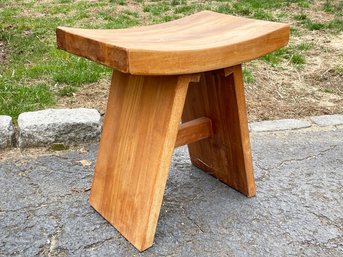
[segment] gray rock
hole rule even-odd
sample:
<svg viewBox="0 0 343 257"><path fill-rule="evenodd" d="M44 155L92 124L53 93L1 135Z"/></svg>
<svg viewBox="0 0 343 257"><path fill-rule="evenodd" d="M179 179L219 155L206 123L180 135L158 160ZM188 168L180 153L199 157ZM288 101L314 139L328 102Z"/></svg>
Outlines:
<svg viewBox="0 0 343 257"><path fill-rule="evenodd" d="M5 149L3 148L11 147L13 144L14 134L14 130L12 122L12 118L10 116L0 115L0 149Z"/></svg>
<svg viewBox="0 0 343 257"><path fill-rule="evenodd" d="M343 115L341 114L338 114L334 115L330 115L314 116L310 118L314 123L320 126L330 126L343 125Z"/></svg>
<svg viewBox="0 0 343 257"><path fill-rule="evenodd" d="M98 111L94 109L76 108L78 109L50 109L33 112L28 112L20 114L18 118L19 134L19 147L23 148L28 147L47 146L53 143L75 144L94 141L98 139L101 130L100 115Z"/></svg>
<svg viewBox="0 0 343 257"><path fill-rule="evenodd" d="M266 121L256 122L249 124L250 131L253 132L262 132L273 131L288 130L306 128L311 126L311 122L306 120L290 119L283 119L281 120L276 120Z"/></svg>

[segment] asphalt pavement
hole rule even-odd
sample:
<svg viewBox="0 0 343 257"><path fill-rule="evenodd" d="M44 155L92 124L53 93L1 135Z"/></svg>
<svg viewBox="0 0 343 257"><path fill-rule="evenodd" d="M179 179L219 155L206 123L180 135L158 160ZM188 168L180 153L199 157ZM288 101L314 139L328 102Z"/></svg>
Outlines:
<svg viewBox="0 0 343 257"><path fill-rule="evenodd" d="M343 256L343 128L334 128L326 130L303 130L283 132L257 133L251 135L253 158L257 190L257 197L248 198L191 165L186 147L179 148L175 151L153 246L141 254L128 242L89 205L88 200L97 149L97 145L92 145L79 149L42 155L10 157L0 161L0 256L212 256Z"/></svg>

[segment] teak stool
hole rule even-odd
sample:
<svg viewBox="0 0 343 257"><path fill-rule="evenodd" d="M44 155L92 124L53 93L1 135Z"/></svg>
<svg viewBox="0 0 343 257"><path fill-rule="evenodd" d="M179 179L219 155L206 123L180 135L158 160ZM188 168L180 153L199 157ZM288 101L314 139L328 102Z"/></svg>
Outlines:
<svg viewBox="0 0 343 257"><path fill-rule="evenodd" d="M188 17L158 25L112 30L67 28L57 27L57 42L59 48L113 68L112 80L90 197L90 204L125 237L139 250L143 251L152 245L174 148L183 145L188 144L191 161L196 166L217 178L229 186L250 197L255 195L255 190L242 73L241 63L260 57L287 44L289 37L289 25L231 16L208 11L204 11Z"/></svg>

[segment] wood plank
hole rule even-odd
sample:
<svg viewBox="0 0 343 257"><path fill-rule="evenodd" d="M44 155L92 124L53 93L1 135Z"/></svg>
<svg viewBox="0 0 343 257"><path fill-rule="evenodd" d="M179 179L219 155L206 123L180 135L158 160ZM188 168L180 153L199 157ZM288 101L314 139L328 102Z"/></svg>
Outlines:
<svg viewBox="0 0 343 257"><path fill-rule="evenodd" d="M230 186L248 196L254 196L256 192L253 171L250 145L243 84L242 77L241 65L237 65L229 69L207 72L202 75L199 84L195 85L189 87L183 114L182 121L185 122L192 120L197 117L205 116L211 119L212 123L213 134L211 138L199 141L188 145L192 163L220 180Z"/></svg>
<svg viewBox="0 0 343 257"><path fill-rule="evenodd" d="M209 11L204 11L181 19L161 24L141 27L122 29L85 29L58 27L56 31L58 48L84 57L127 73L143 75L168 75L196 73L228 67L248 61L262 56L286 45L289 39L290 30L289 25L275 22L257 20L217 13Z"/></svg>
<svg viewBox="0 0 343 257"><path fill-rule="evenodd" d="M184 123L180 125L180 127L178 131L175 147L178 147L183 145L192 143L209 137L212 135L212 124L210 119L206 117L202 117Z"/></svg>
<svg viewBox="0 0 343 257"><path fill-rule="evenodd" d="M141 252L152 245L171 160L188 86L192 76L171 76L167 77L153 76L135 76L114 71L103 129L90 197L90 204Z"/></svg>

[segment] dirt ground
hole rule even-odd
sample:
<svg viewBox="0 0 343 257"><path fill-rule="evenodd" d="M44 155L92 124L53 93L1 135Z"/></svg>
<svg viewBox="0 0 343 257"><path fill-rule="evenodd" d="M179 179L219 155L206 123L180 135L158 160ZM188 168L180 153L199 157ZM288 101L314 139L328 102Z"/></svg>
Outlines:
<svg viewBox="0 0 343 257"><path fill-rule="evenodd" d="M289 44L294 46L304 43L312 46L304 53L305 59L305 64L300 66L292 65L289 61L285 60L274 66L261 60L256 60L243 65L251 72L254 78L254 82L245 84L248 113L250 121L290 118L295 118L327 114L343 113L343 33L335 33L318 30L310 31L293 19L291 15L282 19L283 22L289 23L297 31L297 35L292 35ZM85 86L71 97L63 97L58 100L58 107L85 107L96 108L104 115L105 110L111 75L93 84ZM293 5L287 7L280 11L296 14L304 13L315 22L327 21L333 19L333 14L324 12L321 3L310 8L302 10L297 6ZM138 10L135 4L129 4L123 8Z"/></svg>

